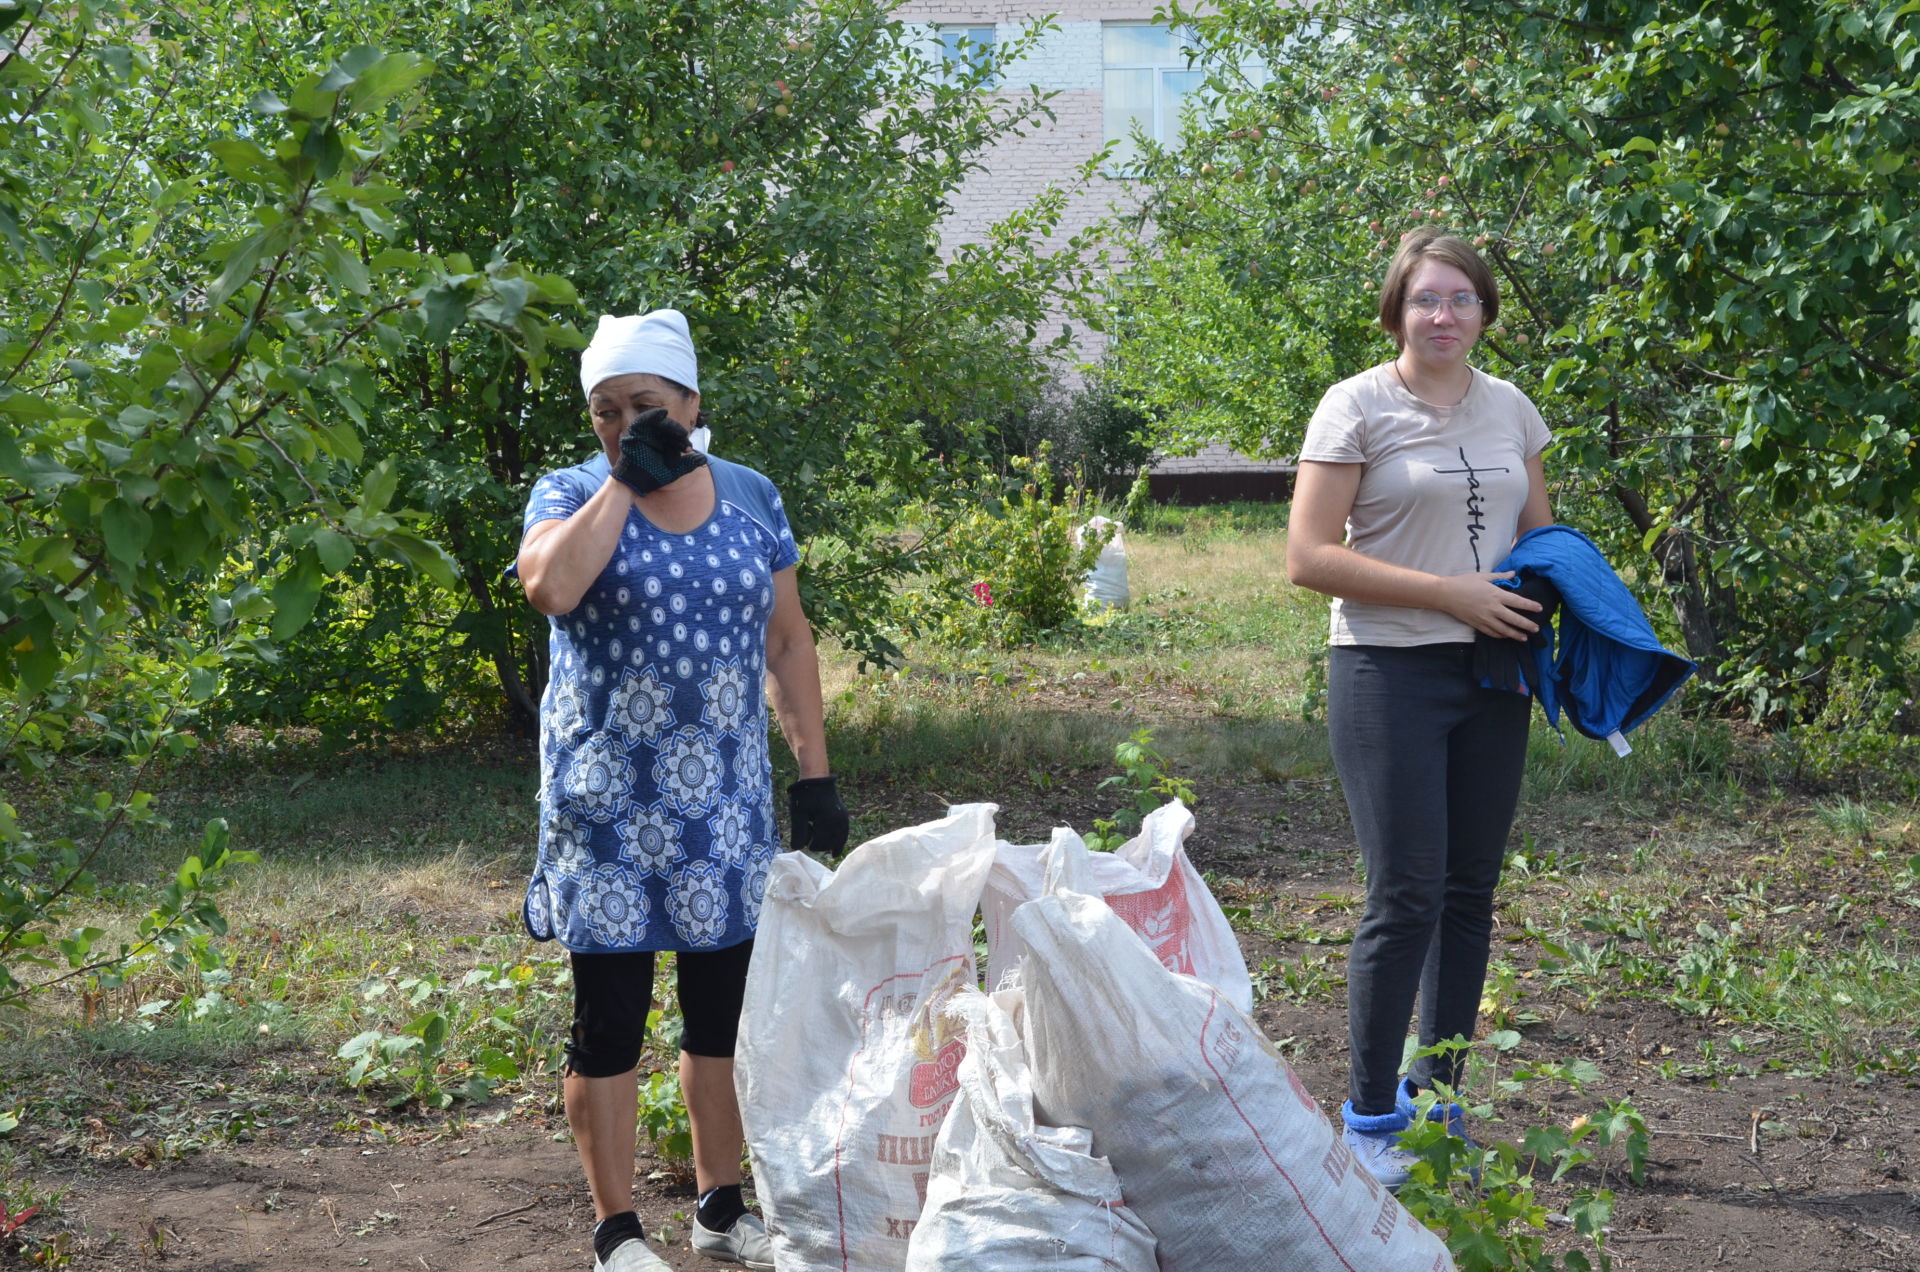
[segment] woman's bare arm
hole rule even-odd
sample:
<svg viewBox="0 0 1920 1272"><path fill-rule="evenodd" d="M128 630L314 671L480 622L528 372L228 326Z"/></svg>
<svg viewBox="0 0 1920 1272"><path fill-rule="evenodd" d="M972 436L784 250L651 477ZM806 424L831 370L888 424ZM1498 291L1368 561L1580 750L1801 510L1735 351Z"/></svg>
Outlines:
<svg viewBox="0 0 1920 1272"><path fill-rule="evenodd" d="M790 567L775 574L775 601L766 632L767 673L771 702L782 733L794 755L801 780L830 775L824 732L824 717L817 648L799 596L795 569Z"/></svg>
<svg viewBox="0 0 1920 1272"><path fill-rule="evenodd" d="M627 487L611 478L578 510L568 518L538 522L527 531L517 558L518 577L531 604L541 613L553 616L574 610L612 557L635 498Z"/></svg>

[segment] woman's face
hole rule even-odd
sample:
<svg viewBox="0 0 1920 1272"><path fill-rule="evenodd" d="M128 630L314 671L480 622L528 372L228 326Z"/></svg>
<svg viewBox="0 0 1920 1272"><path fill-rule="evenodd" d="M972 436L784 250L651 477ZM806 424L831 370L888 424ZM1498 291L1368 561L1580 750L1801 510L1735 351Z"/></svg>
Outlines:
<svg viewBox="0 0 1920 1272"><path fill-rule="evenodd" d="M1448 370L1463 364L1481 333L1481 306L1473 306L1471 313L1458 313L1450 304L1442 304L1432 316L1421 316L1407 302L1423 293L1449 298L1460 292L1478 294L1465 272L1441 260L1423 261L1409 277L1402 300L1403 312L1404 349L1418 362L1439 370Z"/></svg>
<svg viewBox="0 0 1920 1272"><path fill-rule="evenodd" d="M611 459L617 456L621 439L631 421L648 410L658 408L666 410L669 416L691 432L698 418L700 397L698 393L686 393L658 376L647 373L630 373L610 377L594 387L589 399L589 409L593 430Z"/></svg>

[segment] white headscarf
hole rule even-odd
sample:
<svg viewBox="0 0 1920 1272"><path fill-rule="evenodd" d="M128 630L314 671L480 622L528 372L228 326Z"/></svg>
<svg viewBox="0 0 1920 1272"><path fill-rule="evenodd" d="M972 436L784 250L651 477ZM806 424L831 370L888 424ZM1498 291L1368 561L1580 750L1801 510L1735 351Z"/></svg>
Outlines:
<svg viewBox="0 0 1920 1272"><path fill-rule="evenodd" d="M603 315L581 360L580 377L583 394L590 397L593 389L604 380L623 374L645 373L658 375L697 393L699 389L697 360L686 317L675 309L658 309L642 315ZM692 445L705 453L711 434L707 428L692 430Z"/></svg>

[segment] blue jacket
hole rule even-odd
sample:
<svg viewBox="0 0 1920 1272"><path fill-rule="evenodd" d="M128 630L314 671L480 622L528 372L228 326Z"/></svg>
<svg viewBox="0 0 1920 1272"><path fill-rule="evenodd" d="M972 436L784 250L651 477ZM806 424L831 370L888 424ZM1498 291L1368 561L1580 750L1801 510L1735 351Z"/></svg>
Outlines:
<svg viewBox="0 0 1920 1272"><path fill-rule="evenodd" d="M1548 720L1557 729L1561 709L1579 732L1598 739L1626 733L1647 720L1695 670L1695 663L1664 650L1632 594L1585 533L1564 525L1547 525L1525 533L1494 570L1517 572L1505 585L1516 588L1525 574L1543 577L1553 583L1563 597L1556 628L1543 628L1546 639L1533 646L1537 695Z"/></svg>

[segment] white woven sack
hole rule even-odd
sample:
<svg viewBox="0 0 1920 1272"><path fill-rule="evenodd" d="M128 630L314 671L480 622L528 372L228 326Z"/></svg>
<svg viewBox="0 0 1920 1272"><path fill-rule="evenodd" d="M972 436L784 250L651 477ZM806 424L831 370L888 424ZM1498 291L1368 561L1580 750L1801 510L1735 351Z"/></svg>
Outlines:
<svg viewBox="0 0 1920 1272"><path fill-rule="evenodd" d="M956 806L941 820L891 833L859 846L832 872L802 854L783 854L773 861L748 978L736 1059L736 1082L755 1180L781 1272L899 1272L925 1196L934 1141L952 1103L965 1044L962 1028L940 1010L955 991L974 984L971 920L992 858L994 805Z"/></svg>
<svg viewBox="0 0 1920 1272"><path fill-rule="evenodd" d="M960 1093L936 1140L926 1204L908 1247L907 1272L1158 1272L1153 1236L1122 1200L1119 1184L1108 1162L1091 1154L1092 1135L1082 1128L1043 1126L1036 1121L1025 1047L1017 1026L1021 993L1012 989L990 997L971 990L954 996L946 1011L965 1025L967 1054L960 1066Z"/></svg>
<svg viewBox="0 0 1920 1272"><path fill-rule="evenodd" d="M1453 1263L1442 1241L1412 1218L1352 1155L1291 1069L1247 1016L1201 982L1169 973L1105 904L1074 889L1085 867L1056 860L1058 889L1020 908L1012 923L1030 949L1022 974L1026 997L1025 1029L1038 1115L1049 1122L1087 1127L1118 1176L1129 1204L1156 1234L1161 1272L1223 1272L1227 1269L1284 1269L1288 1272L1447 1272Z"/></svg>
<svg viewBox="0 0 1920 1272"><path fill-rule="evenodd" d="M1121 523L1096 515L1073 533L1075 547L1081 546L1089 532L1097 533L1111 528L1111 535L1098 554L1094 564L1084 577L1084 600L1092 607L1126 608L1130 602L1128 560Z"/></svg>
<svg viewBox="0 0 1920 1272"><path fill-rule="evenodd" d="M1089 872L1085 890L1101 897L1147 943L1167 969L1196 977L1215 988L1244 1013L1253 1011L1252 989L1246 961L1224 912L1183 847L1194 828L1193 814L1177 799L1146 815L1139 834L1112 853L1082 853ZM1026 950L1010 923L1014 910L1043 893L1044 858L1053 845L1017 845L996 843L994 864L981 905L988 946L988 987L998 987L1017 967ZM1054 845L1065 840L1084 845L1079 836L1064 828L1054 830Z"/></svg>

